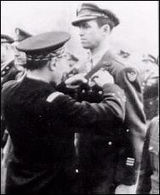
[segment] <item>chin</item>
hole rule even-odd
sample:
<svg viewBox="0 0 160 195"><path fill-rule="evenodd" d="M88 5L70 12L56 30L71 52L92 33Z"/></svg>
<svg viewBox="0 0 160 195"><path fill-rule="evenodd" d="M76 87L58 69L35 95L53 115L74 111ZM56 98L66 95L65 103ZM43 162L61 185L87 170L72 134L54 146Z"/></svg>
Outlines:
<svg viewBox="0 0 160 195"><path fill-rule="evenodd" d="M87 45L83 45L81 46L85 49L91 49L91 47Z"/></svg>
<svg viewBox="0 0 160 195"><path fill-rule="evenodd" d="M81 44L83 48L88 49L90 48L90 44L87 44L89 43L85 41L81 41Z"/></svg>

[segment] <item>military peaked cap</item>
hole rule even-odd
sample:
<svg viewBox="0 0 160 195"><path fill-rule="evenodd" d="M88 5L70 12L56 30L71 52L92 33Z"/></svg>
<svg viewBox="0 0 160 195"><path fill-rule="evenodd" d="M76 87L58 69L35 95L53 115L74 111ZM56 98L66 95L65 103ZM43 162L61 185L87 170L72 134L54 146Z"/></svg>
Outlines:
<svg viewBox="0 0 160 195"><path fill-rule="evenodd" d="M70 39L70 35L68 33L64 32L48 32L33 36L21 42L20 43L17 47L17 49L26 53L27 54L36 54L47 53L51 52L60 48Z"/></svg>
<svg viewBox="0 0 160 195"><path fill-rule="evenodd" d="M63 45L70 39L70 35L68 33L64 32L57 32L53 31L55 32L48 32L33 36L19 43L16 48L20 51L25 52L27 56L27 61L37 62L43 60L49 60L54 57L62 56L64 52L64 48Z"/></svg>
<svg viewBox="0 0 160 195"><path fill-rule="evenodd" d="M81 22L90 20L100 18L105 18L111 21L112 21L113 25L113 26L117 26L119 24L119 20L114 13L113 14L110 10L104 9L99 8L97 5L90 3L83 3L80 8L80 9L77 10L76 15L77 15L77 19L76 20L72 22L72 25L76 26L80 26L79 25Z"/></svg>

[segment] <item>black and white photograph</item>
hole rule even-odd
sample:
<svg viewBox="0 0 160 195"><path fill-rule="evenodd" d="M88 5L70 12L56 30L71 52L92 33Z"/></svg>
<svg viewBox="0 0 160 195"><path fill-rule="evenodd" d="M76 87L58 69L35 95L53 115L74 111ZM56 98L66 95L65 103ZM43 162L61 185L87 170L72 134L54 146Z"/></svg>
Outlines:
<svg viewBox="0 0 160 195"><path fill-rule="evenodd" d="M159 194L159 53L159 1L1 1L1 194L43 194L48 195L69 194Z"/></svg>

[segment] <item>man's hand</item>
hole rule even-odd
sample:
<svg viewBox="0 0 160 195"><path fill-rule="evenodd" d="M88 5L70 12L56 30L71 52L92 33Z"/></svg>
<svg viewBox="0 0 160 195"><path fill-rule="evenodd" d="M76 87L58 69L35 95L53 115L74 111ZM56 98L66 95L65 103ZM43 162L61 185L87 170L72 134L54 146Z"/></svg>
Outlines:
<svg viewBox="0 0 160 195"><path fill-rule="evenodd" d="M84 74L80 73L82 74L77 74L72 77L71 77L65 81L65 83L67 86L67 87L71 88L75 88L76 87L81 83L87 83L87 78L86 80L84 76L86 75Z"/></svg>
<svg viewBox="0 0 160 195"><path fill-rule="evenodd" d="M108 72L108 71L101 70L99 71L92 77L91 81L96 83L99 87L103 87L104 85L108 83L112 83L113 85L114 81L113 76L109 73Z"/></svg>
<svg viewBox="0 0 160 195"><path fill-rule="evenodd" d="M130 186L122 184L118 186L117 186L115 190L115 194L136 194L136 186L138 185L132 185Z"/></svg>

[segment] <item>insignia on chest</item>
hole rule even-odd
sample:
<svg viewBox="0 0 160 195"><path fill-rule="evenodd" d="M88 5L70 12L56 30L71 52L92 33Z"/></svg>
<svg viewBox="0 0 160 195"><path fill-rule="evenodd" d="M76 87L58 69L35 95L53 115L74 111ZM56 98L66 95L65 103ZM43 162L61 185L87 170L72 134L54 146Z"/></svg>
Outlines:
<svg viewBox="0 0 160 195"><path fill-rule="evenodd" d="M137 73L134 71L129 72L125 73L127 74L127 77L130 82L134 82L135 81L137 77Z"/></svg>

